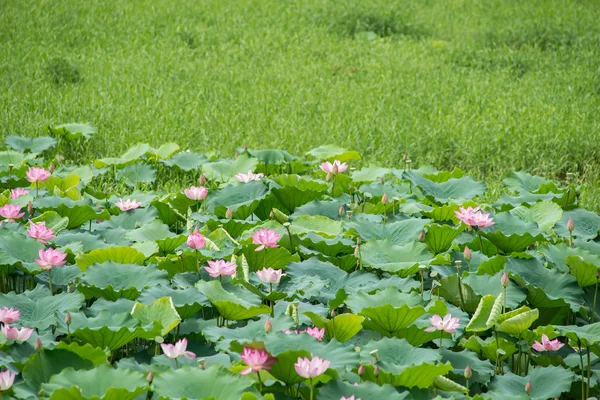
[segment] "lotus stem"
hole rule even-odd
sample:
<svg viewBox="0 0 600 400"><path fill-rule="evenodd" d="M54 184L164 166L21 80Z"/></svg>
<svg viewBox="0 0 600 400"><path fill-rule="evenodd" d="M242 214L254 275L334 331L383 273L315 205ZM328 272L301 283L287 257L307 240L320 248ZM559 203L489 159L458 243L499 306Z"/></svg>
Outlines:
<svg viewBox="0 0 600 400"><path fill-rule="evenodd" d="M572 232L569 232L569 244L571 248L574 247L573 238Z"/></svg>
<svg viewBox="0 0 600 400"><path fill-rule="evenodd" d="M197 272L200 273L199 258L199 253L197 249L195 250L196 260Z"/></svg>
<svg viewBox="0 0 600 400"><path fill-rule="evenodd" d="M591 358L590 349L591 348L587 347L587 385L586 398L588 398L591 396L589 395L591 384Z"/></svg>
<svg viewBox="0 0 600 400"><path fill-rule="evenodd" d="M51 274L51 269L48 270L49 287L51 294L52 296L53 294L53 290Z"/></svg>
<svg viewBox="0 0 600 400"><path fill-rule="evenodd" d="M266 268L267 268L267 262L266 264L267 254L267 249L265 246L264 250L264 254L263 267Z"/></svg>
<svg viewBox="0 0 600 400"><path fill-rule="evenodd" d="M457 272L458 282L458 288L461 306L461 310L465 308L465 303L463 294L462 289L460 273L460 269L459 268Z"/></svg>
<svg viewBox="0 0 600 400"><path fill-rule="evenodd" d="M263 384L261 379L259 371L256 371L257 377L259 384L259 389L261 393L263 389Z"/></svg>
<svg viewBox="0 0 600 400"><path fill-rule="evenodd" d="M466 399L468 400L469 398L469 379L466 379L466 390L467 388Z"/></svg>
<svg viewBox="0 0 600 400"><path fill-rule="evenodd" d="M496 346L496 369L498 373L503 374L503 367L502 369L501 364L500 357L498 351L500 348L500 347L497 331L494 327L494 331Z"/></svg>
<svg viewBox="0 0 600 400"><path fill-rule="evenodd" d="M504 314L506 311L507 305L506 307L507 299L507 292L505 287L503 287L503 306L502 313Z"/></svg>
<svg viewBox="0 0 600 400"><path fill-rule="evenodd" d="M520 334L519 339L517 363L516 373L520 376L521 372L521 356L522 352L521 345L521 336Z"/></svg>
<svg viewBox="0 0 600 400"><path fill-rule="evenodd" d="M482 237L479 230L477 232L477 236L479 237L480 245L480 250L483 254L483 244Z"/></svg>
<svg viewBox="0 0 600 400"><path fill-rule="evenodd" d="M274 317L274 302L271 298L269 301L270 305L270 313L271 317ZM269 295L271 295L273 290L273 285L274 284L270 283L270 290Z"/></svg>
<svg viewBox="0 0 600 400"><path fill-rule="evenodd" d="M440 343L439 348L440 346L440 350L441 352L443 341L443 332L445 331L441 330L440 331Z"/></svg>
<svg viewBox="0 0 600 400"><path fill-rule="evenodd" d="M598 278L596 281L594 296L593 301L593 306L591 311L590 322L590 323L594 323L592 322L595 321L595 316L596 304L598 289Z"/></svg>
<svg viewBox="0 0 600 400"><path fill-rule="evenodd" d="M578 339L578 347L579 351L578 352L580 357L581 375L581 396L582 400L585 400L585 368L584 364L582 351L581 346L581 342L579 338Z"/></svg>
<svg viewBox="0 0 600 400"><path fill-rule="evenodd" d="M176 358L174 358L175 364L175 369L179 369L178 359Z"/></svg>
<svg viewBox="0 0 600 400"><path fill-rule="evenodd" d="M36 198L38 197L39 191L39 182L37 181L35 182L36 188Z"/></svg>
<svg viewBox="0 0 600 400"><path fill-rule="evenodd" d="M310 378L310 400L313 400L314 396L314 391L313 380L314 379Z"/></svg>

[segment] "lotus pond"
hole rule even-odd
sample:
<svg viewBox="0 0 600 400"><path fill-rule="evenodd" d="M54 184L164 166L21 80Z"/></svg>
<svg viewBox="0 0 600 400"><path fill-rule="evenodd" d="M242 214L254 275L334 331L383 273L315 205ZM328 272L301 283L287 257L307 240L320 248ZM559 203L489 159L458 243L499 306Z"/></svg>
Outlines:
<svg viewBox="0 0 600 400"><path fill-rule="evenodd" d="M589 398L599 393L600 365L600 306L597 302L600 260L600 216L579 207L579 188L569 182L558 183L523 172L511 172L504 181L505 194L491 203L484 185L456 169L448 172L414 164L406 157L393 166L363 166L357 153L326 144L298 157L284 151L241 148L233 158L189 152L170 142L157 148L139 143L121 156L83 161L78 155L93 131L87 125L72 124L50 128L50 136L35 138L9 136L0 157L0 245L1 397L25 399L311 399L338 400L458 398L509 399Z"/></svg>

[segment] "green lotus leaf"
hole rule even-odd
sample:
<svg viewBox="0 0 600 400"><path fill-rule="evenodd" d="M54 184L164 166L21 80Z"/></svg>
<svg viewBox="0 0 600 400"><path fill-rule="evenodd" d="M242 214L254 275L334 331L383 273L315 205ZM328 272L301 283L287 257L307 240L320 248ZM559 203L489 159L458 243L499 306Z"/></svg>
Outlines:
<svg viewBox="0 0 600 400"><path fill-rule="evenodd" d="M69 219L65 217L62 217L57 213L53 211L47 211L37 217L30 220L35 223L45 222L46 228L53 229L55 236L59 232L67 228L69 223Z"/></svg>
<svg viewBox="0 0 600 400"><path fill-rule="evenodd" d="M462 227L454 228L448 225L431 224L427 226L427 231L425 234L425 243L434 254L442 253L447 251L456 237L461 233L463 229Z"/></svg>
<svg viewBox="0 0 600 400"><path fill-rule="evenodd" d="M438 202L443 203L451 202L459 204L465 201L481 195L485 192L486 188L485 183L476 181L472 178L467 176L456 179L452 178L444 182L440 183L435 182L420 175L413 171L405 171L403 175L415 185L419 187L423 190L424 194L430 196Z"/></svg>
<svg viewBox="0 0 600 400"><path fill-rule="evenodd" d="M369 166L353 172L351 176L352 180L356 182L371 182L376 180L382 178L391 173L391 168L384 168L376 166Z"/></svg>
<svg viewBox="0 0 600 400"><path fill-rule="evenodd" d="M527 305L520 308L501 315L497 318L498 327L498 331L507 333L519 337L539 318L539 310L535 309L531 310Z"/></svg>
<svg viewBox="0 0 600 400"><path fill-rule="evenodd" d="M137 264L143 262L147 257L134 248L122 246L123 247L110 247L93 250L86 254L81 254L76 257L76 263L84 273L90 265L97 264L101 264L108 261L112 261L116 263L125 264Z"/></svg>
<svg viewBox="0 0 600 400"><path fill-rule="evenodd" d="M56 325L57 319L57 313L75 312L80 309L83 304L84 298L81 293L64 293L56 294L52 296L48 288L44 286L37 286L32 290L17 294L13 291L6 294L0 294L0 307L14 308L20 310L20 318L19 322L28 327L34 327L40 330L46 329L52 325Z"/></svg>
<svg viewBox="0 0 600 400"><path fill-rule="evenodd" d="M361 379L374 382L391 384L397 386L427 388L433 385L436 376L445 375L453 369L449 363L443 364L437 362L441 360L440 352L432 349L414 348L405 339L384 338L379 341L371 341L365 346L361 347L361 358L367 360L372 358L371 352L377 351L379 359L378 365L380 369L379 377L373 376L374 366L370 364L365 365L365 373Z"/></svg>
<svg viewBox="0 0 600 400"><path fill-rule="evenodd" d="M144 156L151 148L148 144L144 143L139 143L129 148L121 157L115 157L105 158L99 159L94 161L94 165L98 168L105 166L110 166L114 165L118 166L132 163Z"/></svg>
<svg viewBox="0 0 600 400"><path fill-rule="evenodd" d="M273 178L274 181L282 187L273 187L271 191L277 199L289 212L293 212L296 208L305 204L313 200L321 198L328 190L328 185L320 181L310 180L297 175L281 175Z"/></svg>
<svg viewBox="0 0 600 400"><path fill-rule="evenodd" d="M556 225L555 230L557 235L567 238L569 237L569 232L567 228L567 223L569 219L573 219L575 227L574 231L572 232L573 236L579 239L588 240L594 239L598 236L598 232L600 228L600 216L593 212L582 209L576 209L564 212L561 220Z"/></svg>
<svg viewBox="0 0 600 400"><path fill-rule="evenodd" d="M331 319L326 319L317 314L310 312L304 312L318 328L325 328L325 335L330 340L334 338L341 343L343 343L349 340L357 334L362 328L364 317L348 313L341 314L337 315Z"/></svg>
<svg viewBox="0 0 600 400"><path fill-rule="evenodd" d="M319 399L328 400L339 400L342 396L348 398L354 395L355 399L368 400L378 400L382 399L391 400L406 400L410 399L410 392L406 391L401 393L396 390L393 386L385 384L379 385L368 381L362 382L357 386L347 382L336 380L332 380L319 389Z"/></svg>
<svg viewBox="0 0 600 400"><path fill-rule="evenodd" d="M268 192L268 188L261 182L254 181L245 184L229 185L217 192L210 192L207 198L208 211L212 212L219 217L224 218L228 207L232 210L233 217L237 219L245 219L249 217L258 206L261 200L264 199Z"/></svg>
<svg viewBox="0 0 600 400"><path fill-rule="evenodd" d="M367 318L363 323L364 329L376 330L384 336L389 337L395 336L403 329L409 326L419 317L425 313L425 309L421 306L410 307L405 304L399 307L394 307L389 304L386 304L375 307L363 308L359 314Z"/></svg>
<svg viewBox="0 0 600 400"><path fill-rule="evenodd" d="M107 227L114 229L120 229L131 230L145 225L151 223L156 220L158 213L156 209L152 207L144 209L141 208L132 210L127 212L123 212L116 216L111 217L111 219L103 222L97 226L99 231Z"/></svg>
<svg viewBox="0 0 600 400"><path fill-rule="evenodd" d="M466 331L475 332L483 332L493 327L498 319L502 311L503 301L503 296L502 292L499 296L487 295L482 297L476 310L465 329Z"/></svg>
<svg viewBox="0 0 600 400"><path fill-rule="evenodd" d="M208 162L208 159L205 155L197 153L184 151L186 152L180 152L174 155L168 159L162 161L164 165L171 166L175 166L184 171L187 172L199 169L203 164Z"/></svg>
<svg viewBox="0 0 600 400"><path fill-rule="evenodd" d="M264 341L267 335L264 328L265 323L268 318L272 325L272 333L279 332L293 328L296 325L292 318L282 313L276 314L276 317L264 316L256 320L248 320L247 325L233 329L226 327L218 327L214 324L202 328L202 333L207 340L215 343L215 349L221 351L229 351L230 347L234 351L242 351L244 346L239 343ZM188 321L182 322L182 333ZM306 316L302 315L309 323L311 322Z"/></svg>
<svg viewBox="0 0 600 400"><path fill-rule="evenodd" d="M120 180L124 180L125 184L130 187L134 188L141 183L153 183L156 179L156 171L150 166L146 164L137 163L127 165L121 169L117 170L116 179L120 181Z"/></svg>
<svg viewBox="0 0 600 400"><path fill-rule="evenodd" d="M503 361L509 359L518 349L514 343L502 337L498 337L498 342L492 335L484 340L476 336L471 336L468 340L461 342L461 346L495 363L499 357L498 348L502 350L502 354L499 358Z"/></svg>
<svg viewBox="0 0 600 400"><path fill-rule="evenodd" d="M63 178L57 177L59 176L52 175L45 181L40 184L40 188L45 188L52 192L58 188L62 192L66 192L73 188L77 187L80 181L80 177L73 173L71 173Z"/></svg>
<svg viewBox="0 0 600 400"><path fill-rule="evenodd" d="M518 171L516 172L509 172L504 180L504 184L507 189L513 192L535 192L540 189L541 186L551 182L547 179L539 176L532 175L526 172L522 171Z"/></svg>
<svg viewBox="0 0 600 400"><path fill-rule="evenodd" d="M307 152L306 155L309 155L319 160L327 160L332 161L336 159L342 162L348 161L359 160L361 159L359 154L355 151L349 151L337 146L333 145L322 145Z"/></svg>
<svg viewBox="0 0 600 400"><path fill-rule="evenodd" d="M190 318L204 307L210 305L210 303L206 297L193 288L189 288L181 290L175 289L162 285L156 285L144 290L140 295L138 300L142 303L145 304L151 303L157 299L167 296L171 298L178 314L184 319Z"/></svg>
<svg viewBox="0 0 600 400"><path fill-rule="evenodd" d="M530 369L530 373L526 376L518 376L510 372L497 376L490 386L491 392L486 395L496 399L495 394L501 394L515 396L522 395L526 395L525 386L530 381L532 389L529 398L534 400L538 400L561 397L561 394L569 391L575 376L573 372L560 367L551 366L544 368L538 368Z"/></svg>
<svg viewBox="0 0 600 400"><path fill-rule="evenodd" d="M108 219L109 215L107 211L97 211L92 205L91 200L72 200L68 198L63 198L56 196L46 197L40 199L36 199L33 203L34 207L38 212L43 213L47 211L54 211L62 217L65 217L69 219L68 229L76 228L91 220L102 219Z"/></svg>
<svg viewBox="0 0 600 400"><path fill-rule="evenodd" d="M41 153L46 150L50 148L55 146L57 142L55 138L46 136L43 136L34 138L30 138L12 135L8 135L4 140L7 146L17 151L21 152L25 152L28 150L32 153Z"/></svg>
<svg viewBox="0 0 600 400"><path fill-rule="evenodd" d="M162 400L170 399L174 400L193 399L205 399L238 400L242 398L244 392L250 392L257 393L253 387L254 381L248 377L242 376L237 374L233 374L221 366L212 366L206 369L192 368L186 366L180 369L168 371L156 376L153 382L154 393Z"/></svg>
<svg viewBox="0 0 600 400"><path fill-rule="evenodd" d="M157 160L165 160L170 158L173 154L177 152L180 148L178 144L171 142L162 144L159 148L151 148L146 152L146 156L150 159Z"/></svg>
<svg viewBox="0 0 600 400"><path fill-rule="evenodd" d="M39 250L45 247L37 241L21 234L15 232L5 231L0 236L0 265L13 265L20 263L23 268L31 273L36 273L41 271L41 268L33 261L39 257Z"/></svg>
<svg viewBox="0 0 600 400"><path fill-rule="evenodd" d="M584 242L576 239L575 243L575 247L571 247L564 243L559 243L555 245L549 244L545 244L538 249L538 253L543 254L546 260L550 263L554 264L559 271L563 273L571 271L567 263L567 257L574 257L579 258L583 261L594 265L600 265L600 252L596 253L591 249L586 249L585 246L588 242Z"/></svg>
<svg viewBox="0 0 600 400"><path fill-rule="evenodd" d="M455 274L441 278L440 281L441 285L439 289L439 294L451 303L462 308L464 305L464 310L470 313L474 313L480 303L480 296L477 295L469 285L462 281L460 286L462 293L462 298L460 294L458 282L458 276Z"/></svg>
<svg viewBox="0 0 600 400"><path fill-rule="evenodd" d="M350 254L354 259L354 264L356 261L353 254L355 245L352 240L343 238L338 236L332 239L325 238L312 232L309 232L302 236L301 242L303 245L331 257L340 257L341 254Z"/></svg>
<svg viewBox="0 0 600 400"><path fill-rule="evenodd" d="M155 300L149 305L136 302L131 312L132 317L140 322L143 327L149 326L154 327L157 323L160 327L159 333L154 334L150 334L146 337L152 338L158 335L165 336L181 322L181 318L177 312L171 297L162 297Z"/></svg>
<svg viewBox="0 0 600 400"><path fill-rule="evenodd" d="M323 216L312 216L304 215L294 219L289 230L294 234L300 235L311 232L330 238L336 237L338 235L342 233L342 226L340 221L335 221Z"/></svg>
<svg viewBox="0 0 600 400"><path fill-rule="evenodd" d="M464 370L468 365L472 370L472 376L470 379L470 383L477 382L486 385L488 384L494 374L494 367L488 360L480 360L475 352L466 350L459 352L455 352L442 347L442 361L451 363L453 368L451 373L462 385L465 381L464 376Z"/></svg>
<svg viewBox="0 0 600 400"><path fill-rule="evenodd" d="M595 285L600 281L598 277L598 272L600 268L596 265L592 263L584 261L583 257L577 256L568 256L565 263L569 266L571 274L575 277L579 286L584 287Z"/></svg>
<svg viewBox="0 0 600 400"><path fill-rule="evenodd" d="M107 357L110 355L104 350L93 346L89 344L81 345L77 343L73 342L68 344L64 341L60 341L53 349L62 349L67 350L78 355L82 359L91 361L95 367L96 366L108 363Z"/></svg>
<svg viewBox="0 0 600 400"><path fill-rule="evenodd" d="M133 400L148 390L148 383L146 380L145 375L140 372L126 369L115 369L107 365L102 365L86 371L76 371L70 368L65 369L58 374L53 376L48 383L43 384L43 389L46 393L51 394L50 399L93 399L116 400Z"/></svg>
<svg viewBox="0 0 600 400"><path fill-rule="evenodd" d="M291 217L294 218L304 215L321 215L331 219L335 220L339 218L339 210L341 205L342 207L345 203L339 200L330 200L324 201L318 200L314 200L295 209L295 210Z"/></svg>
<svg viewBox="0 0 600 400"><path fill-rule="evenodd" d="M27 385L37 392L43 384L47 382L56 374L67 368L73 370L86 370L94 368L94 364L90 360L82 358L74 352L64 349L57 349L47 350L32 354L24 364L22 372L23 379L26 381Z"/></svg>
<svg viewBox="0 0 600 400"><path fill-rule="evenodd" d="M427 264L433 260L433 257L429 251L427 245L416 241L410 242L402 246L394 245L388 240L370 240L361 247L361 253L364 265L368 266L372 268L400 275L402 277L406 277L415 274L418 270L418 264Z"/></svg>
<svg viewBox="0 0 600 400"><path fill-rule="evenodd" d="M242 154L234 160L216 160L218 161L204 163L201 167L202 173L208 180L221 182L225 182L231 179L235 174L240 173L247 174L248 170L256 171L258 160L245 154Z"/></svg>
<svg viewBox="0 0 600 400"><path fill-rule="evenodd" d="M434 383L435 387L441 390L448 392L453 392L468 393L469 391L467 388L443 376L436 376L434 379Z"/></svg>
<svg viewBox="0 0 600 400"><path fill-rule="evenodd" d="M70 141L75 140L82 138L89 139L97 132L96 128L95 128L88 124L78 123L66 123L68 124L63 124L52 127L48 127L49 131L54 135L61 136Z"/></svg>
<svg viewBox="0 0 600 400"><path fill-rule="evenodd" d="M86 269L78 287L81 292L85 294L87 298L96 297L114 301L122 297L133 300L136 299L143 290L148 287L159 284L168 284L167 273L159 270L154 265L142 266L134 264L122 264L109 261L99 264L94 264Z"/></svg>
<svg viewBox="0 0 600 400"><path fill-rule="evenodd" d="M173 238L177 236L174 233L170 232L168 226L164 224L158 220L154 220L153 222L144 225L139 228L133 230L126 233L125 236L128 240L135 242L154 241L163 239L168 238Z"/></svg>
<svg viewBox="0 0 600 400"><path fill-rule="evenodd" d="M556 326L554 327L561 335L573 340L575 345L580 339L583 347L590 347L596 345L600 342L600 322L594 323L582 326Z"/></svg>
<svg viewBox="0 0 600 400"><path fill-rule="evenodd" d="M156 209L158 214L158 218L164 223L169 226L186 221L185 215L183 215L176 209L166 202L161 202L166 199L164 198L161 200L157 199L153 200L151 204Z"/></svg>
<svg viewBox="0 0 600 400"><path fill-rule="evenodd" d="M88 317L81 313L71 313L72 322L69 328L72 336L76 338L80 341L102 349L107 348L113 351L132 341L137 338L144 337L146 332L143 327L139 326L139 322L128 313L112 313L106 310L102 310L94 317ZM68 330L63 320L59 330L65 335Z"/></svg>
<svg viewBox="0 0 600 400"><path fill-rule="evenodd" d="M517 216L526 222L535 222L541 230L547 233L550 233L555 224L562 218L563 211L559 205L551 201L542 201L536 203L530 207L521 206L517 207L510 211L513 214Z"/></svg>
<svg viewBox="0 0 600 400"><path fill-rule="evenodd" d="M431 222L429 219L412 218L407 220L396 221L385 224L375 224L371 222L363 220L349 222L347 225L353 228L349 232L355 231L363 240L369 240L374 239L381 240L388 239L393 245L404 245L416 241L420 233L425 230L425 226Z"/></svg>
<svg viewBox="0 0 600 400"><path fill-rule="evenodd" d="M503 288L501 280L502 272L498 272L494 275L470 275L462 279L462 282L471 287L474 293L480 296L484 296L486 293L497 297L503 293ZM523 289L522 289L510 280L506 290L506 304L508 308L515 309L525 300L527 296Z"/></svg>
<svg viewBox="0 0 600 400"><path fill-rule="evenodd" d="M243 249L243 254L252 271L262 270L265 266L277 269L284 268L290 263L300 261L300 257L296 254L292 254L286 249L282 247L274 248L270 248L257 252L255 250L256 246L248 246Z"/></svg>
<svg viewBox="0 0 600 400"><path fill-rule="evenodd" d="M265 314L270 311L269 307L261 304L261 298L255 295L247 296L248 300L240 298L234 294L224 290L219 281L198 281L195 286L218 310L220 315L227 320L244 320L261 314Z"/></svg>

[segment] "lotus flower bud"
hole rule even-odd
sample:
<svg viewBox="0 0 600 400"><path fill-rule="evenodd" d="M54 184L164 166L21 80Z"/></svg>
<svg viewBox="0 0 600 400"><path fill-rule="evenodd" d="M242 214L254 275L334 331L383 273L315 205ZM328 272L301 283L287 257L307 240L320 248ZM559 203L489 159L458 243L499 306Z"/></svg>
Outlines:
<svg viewBox="0 0 600 400"><path fill-rule="evenodd" d="M472 376L472 370L470 366L468 365L467 365L464 371L464 376L467 380L471 378Z"/></svg>
<svg viewBox="0 0 600 400"><path fill-rule="evenodd" d="M264 325L264 329L267 334L271 332L273 328L270 319L267 319Z"/></svg>
<svg viewBox="0 0 600 400"><path fill-rule="evenodd" d="M425 238L425 236L424 232L420 232L420 233L418 237L418 241L420 242L424 242Z"/></svg>
<svg viewBox="0 0 600 400"><path fill-rule="evenodd" d="M330 313L330 314L333 319L336 315L336 313L335 309L332 309Z"/></svg>
<svg viewBox="0 0 600 400"><path fill-rule="evenodd" d="M72 321L72 318L70 312L68 312L65 317L65 322L67 326L71 326L70 325Z"/></svg>
<svg viewBox="0 0 600 400"><path fill-rule="evenodd" d="M389 202L389 198L387 194L388 193L384 193L382 197L382 201L381 199L382 204L384 204L384 205L388 203Z"/></svg>
<svg viewBox="0 0 600 400"><path fill-rule="evenodd" d="M39 337L36 339L35 346L35 351L38 352L42 351L43 349L43 345Z"/></svg>
<svg viewBox="0 0 600 400"><path fill-rule="evenodd" d="M377 377L379 376L380 370L378 365L376 365L373 372L374 376Z"/></svg>
<svg viewBox="0 0 600 400"><path fill-rule="evenodd" d="M199 178L199 181L200 185L204 185L207 183L207 179L206 178L202 173Z"/></svg>
<svg viewBox="0 0 600 400"><path fill-rule="evenodd" d="M359 256L360 246L358 245L356 245L354 251L354 256L358 258Z"/></svg>
<svg viewBox="0 0 600 400"><path fill-rule="evenodd" d="M34 211L33 205L31 201L29 203L28 201L27 210L29 215L32 215Z"/></svg>
<svg viewBox="0 0 600 400"><path fill-rule="evenodd" d="M361 243L361 238L359 237L357 237L357 245L360 245Z"/></svg>
<svg viewBox="0 0 600 400"><path fill-rule="evenodd" d="M227 219L232 219L233 217L233 213L231 209L232 208L227 208L226 214L225 215Z"/></svg>
<svg viewBox="0 0 600 400"><path fill-rule="evenodd" d="M195 234L199 234L199 227L197 226L196 225L192 233Z"/></svg>
<svg viewBox="0 0 600 400"><path fill-rule="evenodd" d="M53 163L51 163L48 168L48 171L52 173L55 169L55 167Z"/></svg>
<svg viewBox="0 0 600 400"><path fill-rule="evenodd" d="M269 215L270 219L275 220L275 215L273 210L272 209Z"/></svg>
<svg viewBox="0 0 600 400"><path fill-rule="evenodd" d="M340 205L339 212L339 216L342 217L345 215L345 209L343 205L341 207Z"/></svg>
<svg viewBox="0 0 600 400"><path fill-rule="evenodd" d="M278 209L277 208L273 208L271 212L272 212L272 217L270 217L283 225L289 221L289 216L282 212Z"/></svg>
<svg viewBox="0 0 600 400"><path fill-rule="evenodd" d="M531 395L532 389L532 385L530 381L528 381L525 386L525 390L528 395Z"/></svg>
<svg viewBox="0 0 600 400"><path fill-rule="evenodd" d="M153 372L151 370L147 375L146 379L148 383L152 383L154 376Z"/></svg>
<svg viewBox="0 0 600 400"><path fill-rule="evenodd" d="M572 218L569 218L568 222L567 223L567 228L569 232L573 232L575 228L575 226L574 222Z"/></svg>
<svg viewBox="0 0 600 400"><path fill-rule="evenodd" d="M364 374L365 370L365 368L363 364L361 363L358 368L358 375L361 376Z"/></svg>
<svg viewBox="0 0 600 400"><path fill-rule="evenodd" d="M509 283L509 279L508 275L506 271L504 271L502 276L501 279L502 286L505 288L507 287Z"/></svg>
<svg viewBox="0 0 600 400"><path fill-rule="evenodd" d="M467 247L469 246L465 246L463 253L464 258L468 261L470 261L472 257L472 251Z"/></svg>

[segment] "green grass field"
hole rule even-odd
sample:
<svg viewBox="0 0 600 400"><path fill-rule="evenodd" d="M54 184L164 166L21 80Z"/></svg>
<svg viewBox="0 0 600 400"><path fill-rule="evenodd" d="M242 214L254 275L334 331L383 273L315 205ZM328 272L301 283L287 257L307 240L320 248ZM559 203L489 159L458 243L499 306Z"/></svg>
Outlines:
<svg viewBox="0 0 600 400"><path fill-rule="evenodd" d="M229 155L243 142L254 148L281 148L297 154L327 142L360 151L366 162L396 164L405 151L417 163L429 163L440 169L459 167L497 187L507 170L518 169L560 178L567 172L577 172L581 182L589 185L584 194L585 206L600 209L600 23L599 0L494 1L456 0L392 1L376 0L275 0L245 1L199 0L98 1L0 0L0 134L43 135L45 125L69 122L88 122L99 128L88 149L89 158L117 155L133 143L174 141L186 148L207 152L214 149Z"/></svg>

